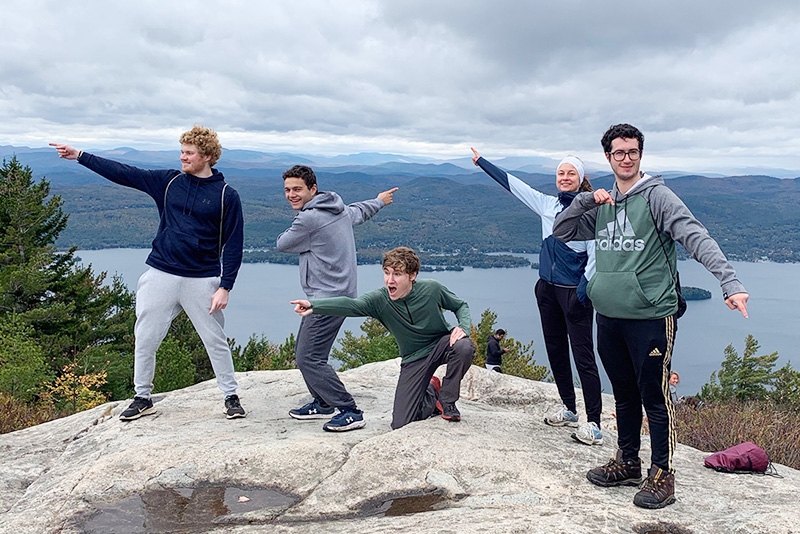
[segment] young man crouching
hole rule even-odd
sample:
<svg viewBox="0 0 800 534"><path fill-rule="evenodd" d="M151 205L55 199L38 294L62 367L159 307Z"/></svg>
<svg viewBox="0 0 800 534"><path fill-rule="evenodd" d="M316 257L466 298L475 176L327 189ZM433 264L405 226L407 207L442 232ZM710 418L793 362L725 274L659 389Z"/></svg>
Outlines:
<svg viewBox="0 0 800 534"><path fill-rule="evenodd" d="M455 404L459 397L461 380L468 370L474 357L475 347L469 337L471 319L468 304L436 280L417 280L421 261L409 247L398 247L385 253L383 259L384 287L366 293L356 298L338 297L292 301L296 312L302 316L313 314L358 317L372 317L380 321L397 340L401 357L401 370L396 389L391 427L397 429L413 421L423 420L439 412L444 419L454 422L460 421L461 416ZM432 375L441 364L447 364L447 370L439 392L439 381ZM458 325L452 328L446 321L442 309L455 313Z"/></svg>

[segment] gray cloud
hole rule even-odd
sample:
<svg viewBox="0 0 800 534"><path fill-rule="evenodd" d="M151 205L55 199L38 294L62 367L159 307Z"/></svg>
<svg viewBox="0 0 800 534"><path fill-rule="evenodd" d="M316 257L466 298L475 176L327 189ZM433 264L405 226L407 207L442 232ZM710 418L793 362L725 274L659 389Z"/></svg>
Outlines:
<svg viewBox="0 0 800 534"><path fill-rule="evenodd" d="M196 122L217 128L226 147L328 153L378 151L464 157L472 144L489 156L577 154L600 163L599 137L610 124L624 121L638 125L646 133L648 164L705 171L749 164L800 169L800 108L798 63L800 3L786 1L675 1L665 4L566 0L562 2L364 1L278 1L262 3L223 1L114 3L92 0L73 6L49 0L12 0L0 22L5 45L0 50L0 143L40 146L55 139L93 147L127 146L170 148L182 130Z"/></svg>

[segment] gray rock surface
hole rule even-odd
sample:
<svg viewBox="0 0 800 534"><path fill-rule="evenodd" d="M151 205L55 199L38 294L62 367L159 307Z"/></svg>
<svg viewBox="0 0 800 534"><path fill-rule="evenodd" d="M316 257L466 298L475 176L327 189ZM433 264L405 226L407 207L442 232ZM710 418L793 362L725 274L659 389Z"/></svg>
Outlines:
<svg viewBox="0 0 800 534"><path fill-rule="evenodd" d="M615 455L615 441L612 397L604 396L604 445L589 447L570 440L572 429L547 427L542 417L560 405L555 386L472 368L462 384L462 422L453 424L436 417L391 432L389 425L399 360L368 365L341 374L344 381L369 421L365 429L339 434L322 432L322 420L299 422L288 417L287 411L310 400L298 370L238 374L242 404L248 411L247 419L227 420L222 413L222 401L214 381L158 396L157 414L126 424L117 419L128 402L110 403L86 412L0 437L0 532L19 534L98 532L331 533L427 532L466 533L800 533L800 472L778 465L782 478L717 473L703 467L705 453L679 444L675 455L677 503L658 512L639 509L631 503L636 488L599 488L586 481L585 472ZM649 465L649 439L643 438L642 463Z"/></svg>

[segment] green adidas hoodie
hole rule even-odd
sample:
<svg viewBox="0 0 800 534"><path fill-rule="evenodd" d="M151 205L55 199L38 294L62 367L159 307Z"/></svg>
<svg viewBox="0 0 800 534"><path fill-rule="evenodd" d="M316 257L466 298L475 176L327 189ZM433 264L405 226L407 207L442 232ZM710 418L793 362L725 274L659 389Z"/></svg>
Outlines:
<svg viewBox="0 0 800 534"><path fill-rule="evenodd" d="M677 294L675 288L675 274L677 270L675 242L681 243L695 260L703 264L720 282L724 297L746 291L716 242L680 199L667 187L660 176L653 177L645 174L625 195L618 192L615 185L610 194L616 204L595 204L592 192L581 193L557 219L552 234L564 241L595 238L596 272L589 282L587 293L598 313L612 318L635 319L656 319L674 314L677 310Z"/></svg>

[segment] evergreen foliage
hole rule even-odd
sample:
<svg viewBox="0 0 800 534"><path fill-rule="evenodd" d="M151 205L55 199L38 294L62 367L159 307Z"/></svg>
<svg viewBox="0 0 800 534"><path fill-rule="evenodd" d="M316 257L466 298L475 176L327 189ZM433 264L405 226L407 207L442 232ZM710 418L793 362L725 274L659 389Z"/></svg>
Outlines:
<svg viewBox="0 0 800 534"><path fill-rule="evenodd" d="M342 362L340 369L345 370L354 368L365 364L392 359L400 356L399 349L395 339L379 320L369 317L359 326L364 335L357 337L349 330L345 331L344 338L340 340L341 348L333 348L331 355Z"/></svg>
<svg viewBox="0 0 800 534"><path fill-rule="evenodd" d="M254 334L249 339L245 346L236 345L232 346L232 353L235 371L240 372L259 370L281 370L297 368L295 357L295 338L293 333L280 345L271 343L263 334L258 337Z"/></svg>
<svg viewBox="0 0 800 534"><path fill-rule="evenodd" d="M195 367L193 360L192 353L184 347L180 341L174 337L168 337L162 343L156 353L156 362L153 383L153 392L160 393L184 388L195 384Z"/></svg>
<svg viewBox="0 0 800 534"><path fill-rule="evenodd" d="M33 400L41 390L42 386L52 380L52 375L44 356L44 352L35 339L33 329L16 318L12 317L7 319L0 319L0 392L26 402Z"/></svg>
<svg viewBox="0 0 800 534"><path fill-rule="evenodd" d="M534 352L532 341L526 344L507 336L503 339L501 346L510 350L503 355L501 366L503 373L532 380L545 381L549 379L549 369L543 365L538 365L533 357ZM481 315L480 322L472 327L471 338L476 347L476 351L473 363L481 368L485 367L488 338L496 331L495 325L497 317L496 313L487 308Z"/></svg>
<svg viewBox="0 0 800 534"><path fill-rule="evenodd" d="M760 346L752 335L748 335L745 341L745 348L740 358L732 343L725 348L725 357L719 371L713 372L708 383L702 386L700 396L705 402L736 400L742 401L767 399L773 387L774 377L772 371L778 358L777 352L765 355L755 356Z"/></svg>

